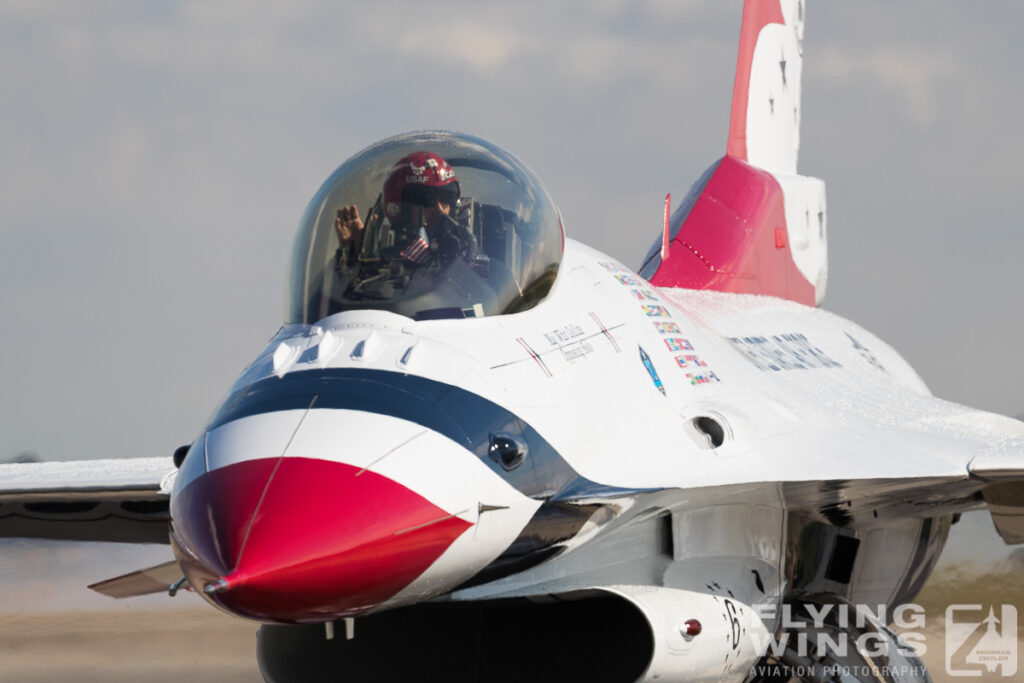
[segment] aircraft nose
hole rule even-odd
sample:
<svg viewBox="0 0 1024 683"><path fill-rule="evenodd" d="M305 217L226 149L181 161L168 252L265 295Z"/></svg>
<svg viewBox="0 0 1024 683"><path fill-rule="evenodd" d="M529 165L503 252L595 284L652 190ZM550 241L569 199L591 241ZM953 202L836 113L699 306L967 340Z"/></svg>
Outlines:
<svg viewBox="0 0 1024 683"><path fill-rule="evenodd" d="M171 498L171 544L191 586L227 610L264 621L288 623L328 620L432 598L467 582L510 550L541 506L534 464L540 462L564 482L571 474L547 447L529 448L521 420L497 404L457 387L391 372L343 370L298 372L246 385L230 396L182 462ZM518 461L510 464L498 457L497 444L515 438L522 442Z"/></svg>
<svg viewBox="0 0 1024 683"><path fill-rule="evenodd" d="M285 425L287 416L269 415L206 437L201 447L190 453L179 475L185 482L172 501L173 545L192 587L210 586L207 598L233 613L265 621L292 622L314 621L361 613L396 595L429 567L472 524L365 464L298 455L294 451L309 452L298 427ZM283 432L291 438L284 448L268 445L269 435ZM405 437L395 433L409 426L388 422L392 437ZM388 448L378 442L375 457L383 458ZM270 447L283 455L266 457ZM254 451L258 457L243 457Z"/></svg>
<svg viewBox="0 0 1024 683"><path fill-rule="evenodd" d="M382 475L344 463L293 457L279 460L245 529L223 529L228 537L241 538L235 567L220 580L207 584L209 598L232 612L257 619L298 622L361 613L392 597L427 569L471 524L439 508L420 495ZM243 477L259 475L264 464L252 460L231 466Z"/></svg>

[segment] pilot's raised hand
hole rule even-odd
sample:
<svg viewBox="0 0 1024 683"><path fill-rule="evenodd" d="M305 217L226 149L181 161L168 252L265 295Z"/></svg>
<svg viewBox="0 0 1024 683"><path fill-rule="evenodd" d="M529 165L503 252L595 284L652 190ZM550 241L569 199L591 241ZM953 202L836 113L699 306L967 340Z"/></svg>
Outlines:
<svg viewBox="0 0 1024 683"><path fill-rule="evenodd" d="M361 219L356 205L349 205L338 210L335 224L335 228L340 244L343 245L351 244L353 249L357 251L361 244L364 227L363 221Z"/></svg>

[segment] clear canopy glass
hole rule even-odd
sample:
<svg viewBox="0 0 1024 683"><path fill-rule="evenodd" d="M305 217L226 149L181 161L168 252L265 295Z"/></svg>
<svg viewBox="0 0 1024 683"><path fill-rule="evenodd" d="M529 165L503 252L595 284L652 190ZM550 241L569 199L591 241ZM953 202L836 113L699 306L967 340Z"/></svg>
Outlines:
<svg viewBox="0 0 1024 683"><path fill-rule="evenodd" d="M564 243L559 212L534 174L512 155L481 139L449 132L421 132L397 136L371 146L342 164L319 189L304 213L294 245L287 322L310 324L337 312L362 309L386 310L415 319L462 318L513 313L529 309L546 297L556 278Z"/></svg>

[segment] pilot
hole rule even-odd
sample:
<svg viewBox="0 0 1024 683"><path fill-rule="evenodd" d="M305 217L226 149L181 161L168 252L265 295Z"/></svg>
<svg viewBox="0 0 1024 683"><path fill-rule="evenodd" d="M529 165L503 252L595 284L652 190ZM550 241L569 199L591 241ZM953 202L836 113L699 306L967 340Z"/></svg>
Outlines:
<svg viewBox="0 0 1024 683"><path fill-rule="evenodd" d="M419 151L405 156L396 163L385 181L381 197L381 208L397 237L395 244L405 244L399 252L401 259L415 265L428 266L437 261L444 269L457 257L472 261L480 257L476 241L469 229L454 218L453 213L461 194L459 182L450 164L440 156L426 151ZM365 227L356 205L349 205L338 210L335 222L335 230L340 244L347 253L350 260L354 260L361 250Z"/></svg>

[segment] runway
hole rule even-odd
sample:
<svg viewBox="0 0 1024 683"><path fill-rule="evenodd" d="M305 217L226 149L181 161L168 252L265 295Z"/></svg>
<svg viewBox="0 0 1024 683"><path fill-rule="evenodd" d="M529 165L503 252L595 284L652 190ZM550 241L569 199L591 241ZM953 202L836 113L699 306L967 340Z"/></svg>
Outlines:
<svg viewBox="0 0 1024 683"><path fill-rule="evenodd" d="M235 682L261 681L255 658L256 624L221 614L193 595L183 594L172 600L162 596L116 602L85 590L85 584L123 570L161 561L162 548L4 540L0 553L0 683L39 683L69 679L81 683L125 683L145 680L159 683L184 680ZM950 604L976 604L997 609L1005 603L1017 607L1019 623L1024 614L1024 552L1003 546L985 513L971 513L954 527L943 560L914 603L925 609L924 629L901 629L923 633L927 650L923 658L936 683L964 680L946 673L944 615ZM1024 652L1024 626L1018 623L1018 652ZM973 680L1011 680L989 673Z"/></svg>
<svg viewBox="0 0 1024 683"><path fill-rule="evenodd" d="M93 683L208 681L227 683L259 682L263 680L258 671L255 656L255 638L257 624L237 620L215 610L197 605L189 608L139 611L132 609L0 614L0 681L7 683L51 683L58 680Z"/></svg>

